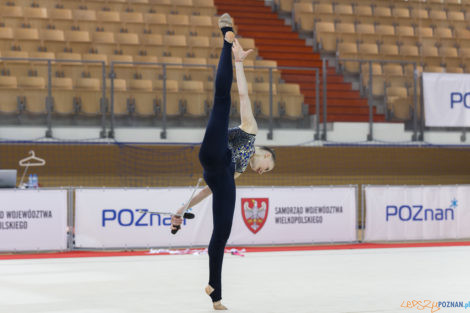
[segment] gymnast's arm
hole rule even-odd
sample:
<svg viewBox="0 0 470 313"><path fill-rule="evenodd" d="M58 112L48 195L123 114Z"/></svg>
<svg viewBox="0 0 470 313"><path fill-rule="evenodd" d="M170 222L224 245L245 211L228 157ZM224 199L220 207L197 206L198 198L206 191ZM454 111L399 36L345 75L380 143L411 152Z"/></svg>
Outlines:
<svg viewBox="0 0 470 313"><path fill-rule="evenodd" d="M244 51L236 38L233 45L233 51L235 59L235 63L237 83L239 93L240 101L240 108L241 122L240 129L248 133L252 134L256 134L258 131L258 126L253 114L250 98L249 97L247 83L244 71L243 61L253 50Z"/></svg>
<svg viewBox="0 0 470 313"><path fill-rule="evenodd" d="M205 186L200 192L196 194L190 202L188 206L188 208L190 208L198 204L199 203L211 194L211 190L210 190L209 186ZM177 210L177 214L181 216L184 212L185 206L183 206Z"/></svg>
<svg viewBox="0 0 470 313"><path fill-rule="evenodd" d="M188 208L190 208L198 204L203 200L213 193L211 191L209 187L210 186L206 186L197 194L196 194L190 202ZM185 212L184 211L185 206L183 206L177 210L177 214L179 215L181 215ZM234 177L234 179L238 178L241 174L242 173L235 172Z"/></svg>

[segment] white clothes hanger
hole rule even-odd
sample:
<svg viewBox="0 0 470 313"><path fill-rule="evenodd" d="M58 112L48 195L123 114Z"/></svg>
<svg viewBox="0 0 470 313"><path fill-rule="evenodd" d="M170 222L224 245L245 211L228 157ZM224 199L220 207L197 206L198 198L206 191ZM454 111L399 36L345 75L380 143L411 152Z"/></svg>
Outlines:
<svg viewBox="0 0 470 313"><path fill-rule="evenodd" d="M22 185L24 178L29 167L34 166L38 167L39 166L43 166L47 163L46 162L45 160L36 156L34 151L32 150L30 151L29 152L30 156L23 159L19 161L19 165L23 167L26 167L24 171L20 182L20 186Z"/></svg>
<svg viewBox="0 0 470 313"><path fill-rule="evenodd" d="M19 161L19 165L24 167L35 166L44 166L46 163L46 161L36 156L34 151L32 150L29 152L30 156L23 159ZM30 162L31 161L36 161L36 163Z"/></svg>

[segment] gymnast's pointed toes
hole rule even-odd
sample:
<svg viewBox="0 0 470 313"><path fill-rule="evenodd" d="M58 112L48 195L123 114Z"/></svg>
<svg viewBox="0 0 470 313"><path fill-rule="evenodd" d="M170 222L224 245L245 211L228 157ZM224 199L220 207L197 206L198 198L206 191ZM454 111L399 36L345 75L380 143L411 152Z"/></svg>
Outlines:
<svg viewBox="0 0 470 313"><path fill-rule="evenodd" d="M219 18L218 23L220 29L227 27L233 27L233 21L231 17L228 13L225 13Z"/></svg>
<svg viewBox="0 0 470 313"><path fill-rule="evenodd" d="M213 306L214 310L228 310L228 308L224 306L221 302L222 301L216 301L218 302L213 302Z"/></svg>

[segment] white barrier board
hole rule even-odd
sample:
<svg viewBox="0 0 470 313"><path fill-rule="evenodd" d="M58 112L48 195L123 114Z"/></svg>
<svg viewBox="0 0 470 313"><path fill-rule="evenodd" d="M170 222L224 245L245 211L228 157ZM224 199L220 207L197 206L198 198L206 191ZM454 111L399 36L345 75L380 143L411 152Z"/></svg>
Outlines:
<svg viewBox="0 0 470 313"><path fill-rule="evenodd" d="M112 247L116 248L129 247L140 247L198 245L206 244L211 232L211 217L208 210L204 210L204 203L208 201L207 199L194 208L197 213L197 218L192 220L185 220L183 226L184 230L173 236L170 232L170 216L136 212L140 209L153 211L174 212L185 203L192 193L192 188L174 188L170 189L158 188L150 188L146 189L75 189L75 243L77 247Z"/></svg>
<svg viewBox="0 0 470 313"><path fill-rule="evenodd" d="M152 211L168 211L173 212L187 200L192 192L192 188L178 188L162 189L77 189L75 199L75 245L82 248L106 248L207 245L212 232L212 196L206 199L192 209L196 216L194 220L186 220L182 230L175 235L170 234L170 216L137 213L140 208ZM287 243L301 243L335 241L356 241L356 189L352 187L310 188L238 188L231 236L228 241L229 245Z"/></svg>
<svg viewBox="0 0 470 313"><path fill-rule="evenodd" d="M40 190L0 189L0 251L18 251L41 250L63 250L67 248L67 190Z"/></svg>
<svg viewBox="0 0 470 313"><path fill-rule="evenodd" d="M234 221L231 236L228 243L232 245L247 244L288 244L322 242L356 241L356 214L357 210L356 191L355 187L293 187L291 188L240 188L237 192Z"/></svg>
<svg viewBox="0 0 470 313"><path fill-rule="evenodd" d="M425 125L431 127L470 127L470 74L425 73L423 74L423 92L425 115Z"/></svg>
<svg viewBox="0 0 470 313"><path fill-rule="evenodd" d="M365 186L366 214L365 241L390 240L418 240L447 239L470 238L470 190L470 186Z"/></svg>

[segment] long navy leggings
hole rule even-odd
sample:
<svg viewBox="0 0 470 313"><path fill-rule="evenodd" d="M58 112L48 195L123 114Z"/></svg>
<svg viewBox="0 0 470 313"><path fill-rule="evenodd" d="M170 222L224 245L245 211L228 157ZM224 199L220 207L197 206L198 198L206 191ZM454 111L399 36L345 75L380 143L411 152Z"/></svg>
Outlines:
<svg viewBox="0 0 470 313"><path fill-rule="evenodd" d="M231 153L228 147L228 126L231 101L230 96L233 74L231 51L232 45L224 40L224 45L221 53L216 76L214 103L199 154L199 158L204 170L204 178L213 195L213 230L208 249L209 257L209 284L215 289L210 296L213 302L221 300L221 273L225 246L231 231L235 202L234 166L231 160Z"/></svg>

